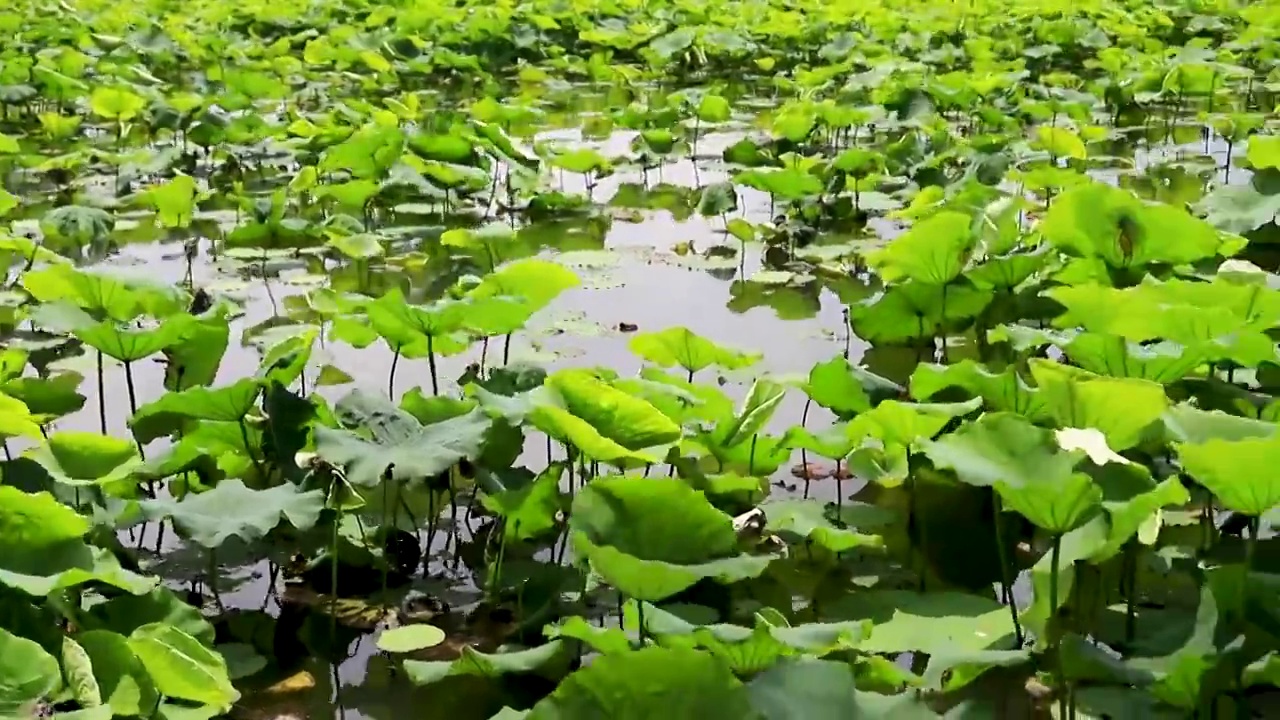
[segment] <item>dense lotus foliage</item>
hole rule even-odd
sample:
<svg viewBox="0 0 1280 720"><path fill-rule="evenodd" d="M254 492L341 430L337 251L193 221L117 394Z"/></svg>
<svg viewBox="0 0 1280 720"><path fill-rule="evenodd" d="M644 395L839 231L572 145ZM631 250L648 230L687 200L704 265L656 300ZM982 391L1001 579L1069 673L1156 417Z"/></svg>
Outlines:
<svg viewBox="0 0 1280 720"><path fill-rule="evenodd" d="M1128 0L458 0L12 0L0 9L0 716L188 720L358 715L460 719L1235 718L1272 716L1280 677L1280 275L1280 1ZM606 295L636 277L710 277L712 293L686 296L665 278L632 295ZM624 296L608 326L563 312L567 297L596 310ZM776 358L817 345L801 368Z"/></svg>

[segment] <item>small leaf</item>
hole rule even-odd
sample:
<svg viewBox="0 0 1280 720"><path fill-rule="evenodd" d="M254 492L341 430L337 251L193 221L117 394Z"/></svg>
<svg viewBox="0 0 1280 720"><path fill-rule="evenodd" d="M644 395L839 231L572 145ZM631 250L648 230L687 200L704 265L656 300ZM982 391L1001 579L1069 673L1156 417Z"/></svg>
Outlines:
<svg viewBox="0 0 1280 720"><path fill-rule="evenodd" d="M383 631L377 641L378 648L386 652L395 653L408 653L433 647L444 642L446 638L445 632L439 628L426 624L414 624Z"/></svg>

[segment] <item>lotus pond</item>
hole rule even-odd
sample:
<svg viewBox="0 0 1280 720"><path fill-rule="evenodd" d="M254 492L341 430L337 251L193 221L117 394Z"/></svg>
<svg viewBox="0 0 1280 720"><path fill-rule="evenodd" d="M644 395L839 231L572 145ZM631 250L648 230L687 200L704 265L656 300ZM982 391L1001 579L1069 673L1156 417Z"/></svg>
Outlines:
<svg viewBox="0 0 1280 720"><path fill-rule="evenodd" d="M1280 675L1280 275L1280 2L1105 0L711 0L548 0L438 3L361 0L12 0L0 15L0 575L0 717L596 719L1035 718L1247 718L1273 714Z"/></svg>

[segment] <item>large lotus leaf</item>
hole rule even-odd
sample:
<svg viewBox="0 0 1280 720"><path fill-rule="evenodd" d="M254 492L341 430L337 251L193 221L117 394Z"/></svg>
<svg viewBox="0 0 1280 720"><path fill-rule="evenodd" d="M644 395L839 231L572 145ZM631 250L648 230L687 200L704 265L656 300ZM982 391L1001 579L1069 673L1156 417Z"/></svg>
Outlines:
<svg viewBox="0 0 1280 720"><path fill-rule="evenodd" d="M710 654L687 649L650 647L632 653L603 656L564 679L553 693L536 704L527 716L528 720L593 720L606 717L612 720L648 720L659 717L675 720L704 720L708 718L748 718L753 715L743 686L724 663Z"/></svg>
<svg viewBox="0 0 1280 720"><path fill-rule="evenodd" d="M754 436L749 441L727 446L724 441L733 424L725 422L716 426L712 432L698 432L686 443L708 453L715 458L721 470L747 476L768 477L790 458L792 452L786 441L786 436L778 437L762 434Z"/></svg>
<svg viewBox="0 0 1280 720"><path fill-rule="evenodd" d="M465 645L459 657L452 661L432 661L404 660L404 670L410 681L419 686L430 685L452 676L470 675L488 678L496 678L509 674L519 674L536 673L567 664L569 656L564 645L557 640L538 647L487 654Z"/></svg>
<svg viewBox="0 0 1280 720"><path fill-rule="evenodd" d="M793 427L784 434L783 441L785 446L794 449L805 449L823 457L835 460L842 460L862 444L865 438L865 428L860 428L848 423L840 422L825 427L815 433L804 427Z"/></svg>
<svg viewBox="0 0 1280 720"><path fill-rule="evenodd" d="M1090 553L1087 560L1094 563L1100 563L1116 555L1162 507L1180 507L1190 501L1190 495L1175 476L1156 484L1151 478L1149 471L1142 465L1127 463L1109 463L1103 472L1095 474L1095 480L1104 490L1102 505L1107 514L1108 528L1105 544Z"/></svg>
<svg viewBox="0 0 1280 720"><path fill-rule="evenodd" d="M1225 629L1218 624L1240 603L1239 590L1245 581L1245 569L1240 565L1215 568L1207 573L1207 581L1201 585L1199 602L1191 629L1182 645L1167 655L1156 657L1134 657L1127 662L1134 671L1154 674L1154 681L1148 688L1149 692L1163 702L1188 711L1200 704L1202 687L1208 676L1224 659L1224 653L1219 644Z"/></svg>
<svg viewBox="0 0 1280 720"><path fill-rule="evenodd" d="M103 706L102 693L93 673L92 661L83 647L75 640L67 636L63 636L61 646L61 666L68 690L73 698L82 708L89 709Z"/></svg>
<svg viewBox="0 0 1280 720"><path fill-rule="evenodd" d="M33 417L25 403L0 392L0 440L17 437L24 437L39 440L42 436L40 423Z"/></svg>
<svg viewBox="0 0 1280 720"><path fill-rule="evenodd" d="M817 500L792 499L768 503L762 506L767 521L766 530L771 533L801 538L836 553L859 547L882 547L885 541L881 535L861 531L885 526L897 518L896 514L871 505L845 505L840 508L839 525L833 522L834 508L828 513L827 503Z"/></svg>
<svg viewBox="0 0 1280 720"><path fill-rule="evenodd" d="M157 583L124 570L115 556L105 549L89 547L82 539L89 529L89 522L70 508L59 503L48 493L29 494L10 486L0 485L0 583L37 597L43 597L57 590L96 580L136 593L149 592Z"/></svg>
<svg viewBox="0 0 1280 720"><path fill-rule="evenodd" d="M585 456L594 460L614 464L621 467L635 463L642 464L661 462L663 454L641 450L631 450L604 436L588 422L555 405L544 404L530 408L528 418L532 425L557 441L575 448Z"/></svg>
<svg viewBox="0 0 1280 720"><path fill-rule="evenodd" d="M691 383L682 377L676 377L655 367L646 367L639 377L613 380L611 384L617 388L647 401L678 424L701 420L712 420L733 414L733 402L716 385Z"/></svg>
<svg viewBox="0 0 1280 720"><path fill-rule="evenodd" d="M1055 199L1040 225L1040 230L1051 245L1084 257L1097 256L1113 267L1122 268L1157 263L1179 264L1192 262L1216 255L1222 243L1214 227L1179 208L1162 204L1147 204L1128 191L1096 182L1068 189Z"/></svg>
<svg viewBox="0 0 1280 720"><path fill-rule="evenodd" d="M166 497L143 501L143 510L150 519L171 518L175 526L197 544L207 548L216 548L233 536L251 543L262 539L284 518L301 531L313 527L324 505L324 492L320 490L302 491L297 485L287 484L264 490L248 489L240 479L223 480L211 490L186 496L181 501Z"/></svg>
<svg viewBox="0 0 1280 720"><path fill-rule="evenodd" d="M1073 336L1064 348L1072 362L1089 372L1116 377L1140 378L1164 384L1179 380L1207 360L1214 359L1215 352L1210 344L1199 343L1189 346L1171 342L1144 344L1129 342L1120 336L1094 333L1080 333Z"/></svg>
<svg viewBox="0 0 1280 720"><path fill-rule="evenodd" d="M1204 213L1206 222L1226 232L1241 234L1249 233L1265 226L1280 222L1280 193L1266 186L1255 177L1249 184L1226 184L1218 186L1201 200L1196 207L1197 211Z"/></svg>
<svg viewBox="0 0 1280 720"><path fill-rule="evenodd" d="M23 273L22 287L34 298L42 303L65 301L85 310L95 317L125 322L133 320L143 312L162 318L185 309L186 302L181 293L171 286L161 287L114 277L106 273L82 271L68 265L53 265Z"/></svg>
<svg viewBox="0 0 1280 720"><path fill-rule="evenodd" d="M441 300L430 305L422 306L409 304L399 290L395 289L365 306L365 311L370 323L378 334L388 340L394 346L410 344L421 336L443 336L460 331L465 326L468 302L456 300Z"/></svg>
<svg viewBox="0 0 1280 720"><path fill-rule="evenodd" d="M1211 439L1203 443L1180 443L1175 445L1181 465L1195 480L1211 491L1224 508L1252 516L1260 516L1280 504L1280 439L1273 437L1249 438L1238 440Z"/></svg>
<svg viewBox="0 0 1280 720"><path fill-rule="evenodd" d="M733 447L749 440L758 435L771 418L785 394L787 388L780 383L766 379L757 379L752 385L746 398L731 421L721 424L724 428L717 427L717 437L722 438L721 444L725 447Z"/></svg>
<svg viewBox="0 0 1280 720"><path fill-rule="evenodd" d="M129 647L143 664L159 692L168 697L210 705L224 712L241 696L232 685L224 658L181 630L163 623L154 623L137 628L127 639Z"/></svg>
<svg viewBox="0 0 1280 720"><path fill-rule="evenodd" d="M1084 159L1087 154L1086 146L1077 133L1067 128L1052 126L1041 126L1036 129L1036 146L1045 151L1055 158L1062 157L1077 159Z"/></svg>
<svg viewBox="0 0 1280 720"><path fill-rule="evenodd" d="M527 258L507 263L484 277L479 285L470 292L475 297L515 296L523 299L532 312L547 306L556 297L564 291L580 285L580 280L575 273L560 264L537 258Z"/></svg>
<svg viewBox="0 0 1280 720"><path fill-rule="evenodd" d="M873 624L870 637L861 644L860 649L866 652L883 653L920 652L931 654L983 650L1008 641L1015 633L1008 608L993 599L956 592L919 593L895 590L873 590L846 595L826 609L834 617L863 620L870 620Z"/></svg>
<svg viewBox="0 0 1280 720"><path fill-rule="evenodd" d="M1002 482L1012 486L1026 486L1037 482L1060 483L1071 475L1081 455L1061 451L1051 431L1035 426L1019 415L1001 412L987 414L936 441L921 441L920 448L936 467L952 469L963 482L977 486L993 486Z"/></svg>
<svg viewBox="0 0 1280 720"><path fill-rule="evenodd" d="M1104 434L1109 446L1118 451L1126 450L1139 442L1145 429L1162 415L1169 404L1162 385L1141 379L1103 377L1044 359L1032 359L1029 363L1031 373L1038 385L1048 413L1061 427L1096 428Z"/></svg>
<svg viewBox="0 0 1280 720"><path fill-rule="evenodd" d="M356 391L339 402L336 411L350 430L317 426L314 430L317 454L331 464L346 468L348 479L356 485L376 487L386 474L397 480L422 479L438 475L463 459L474 460L479 456L491 421L479 407L464 414L436 423L421 425L413 416L391 404L387 400Z"/></svg>
<svg viewBox="0 0 1280 720"><path fill-rule="evenodd" d="M153 682L145 667L134 653L125 636L118 633L105 630L92 630L76 634L76 642L81 646L91 662L93 675L99 688L102 700L116 716L144 716L155 706L159 699Z"/></svg>
<svg viewBox="0 0 1280 720"><path fill-rule="evenodd" d="M195 180L188 175L178 174L167 182L149 188L146 193L147 201L155 208L158 221L163 227L174 228L186 227L190 225L196 205L198 188Z"/></svg>
<svg viewBox="0 0 1280 720"><path fill-rule="evenodd" d="M166 368L164 387L172 392L211 384L215 381L219 367L226 352L229 341L229 322L224 316L216 315L211 317L200 317L183 340L165 349Z"/></svg>
<svg viewBox="0 0 1280 720"><path fill-rule="evenodd" d="M481 504L492 513L504 518L504 534L509 541L520 541L533 539L556 527L557 515L561 508L561 498L559 483L566 467L560 463L553 463L532 480L520 486L504 488L497 492L486 492L481 498Z"/></svg>
<svg viewBox="0 0 1280 720"><path fill-rule="evenodd" d="M733 178L735 184L744 185L769 194L777 198L794 201L819 195L823 190L822 182L817 176L795 167L779 169L754 169L737 172Z"/></svg>
<svg viewBox="0 0 1280 720"><path fill-rule="evenodd" d="M713 507L704 494L677 480L639 478L619 476L592 480L575 499L569 521L576 554L589 560L594 571L625 594L642 600L659 601L689 587L701 579L709 577L732 581L759 575L773 558L738 554L732 518Z"/></svg>
<svg viewBox="0 0 1280 720"><path fill-rule="evenodd" d="M1003 480L995 482L995 487L1007 509L1018 513L1035 525L1053 534L1065 533L1081 524L1095 511L1102 499L1102 491L1089 476L1078 473L1055 478L1033 477L1033 482L1025 484L1014 484Z"/></svg>
<svg viewBox="0 0 1280 720"><path fill-rule="evenodd" d="M1161 417L1167 440L1193 444L1202 444L1214 439L1231 441L1253 438L1269 438L1275 435L1280 426L1275 423L1228 414L1219 410L1205 411L1187 403L1179 403L1166 411Z"/></svg>
<svg viewBox="0 0 1280 720"><path fill-rule="evenodd" d="M1044 402L1037 389L1026 384L1012 366L998 373L991 372L975 361L966 359L950 365L923 363L917 366L911 377L910 384L911 397L926 401L945 389L954 387L963 389L973 396L982 398L986 407L995 410L1012 412L1034 419L1045 418Z"/></svg>
<svg viewBox="0 0 1280 720"><path fill-rule="evenodd" d="M631 351L647 361L666 368L681 367L690 373L695 373L713 365L728 370L734 370L749 366L760 360L760 354L740 351L718 345L684 327L672 327L660 331L641 333L632 338L629 344Z"/></svg>
<svg viewBox="0 0 1280 720"><path fill-rule="evenodd" d="M185 419L225 422L239 422L254 408L262 385L255 378L245 378L231 385L218 388L194 387L178 392L170 391L156 400L140 407L129 420L129 425L137 441L145 444L156 438L168 435L181 428Z"/></svg>
<svg viewBox="0 0 1280 720"><path fill-rule="evenodd" d="M25 705L40 700L46 700L62 683L62 677L57 660L34 641L10 633L0 627L0 712L13 717L20 717Z"/></svg>
<svg viewBox="0 0 1280 720"><path fill-rule="evenodd" d="M899 343L933 337L937 334L940 326L945 330L958 326L979 315L992 301L995 293L966 284L956 283L944 286L912 281L891 284L889 289L873 298L850 306L850 316L852 327L857 336L871 343Z"/></svg>
<svg viewBox="0 0 1280 720"><path fill-rule="evenodd" d="M51 210L40 221L41 230L50 237L64 239L82 246L96 242L107 236L114 228L116 220L112 214L99 208L76 205L68 205Z"/></svg>
<svg viewBox="0 0 1280 720"><path fill-rule="evenodd" d="M857 416L850 424L854 428L851 432L879 439L883 444L906 447L917 441L934 437L955 418L966 415L981 407L981 400L976 398L970 401L959 403L910 403L893 400L886 400L870 411Z"/></svg>
<svg viewBox="0 0 1280 720"><path fill-rule="evenodd" d="M673 442L681 436L681 428L651 404L612 386L589 371L581 370L562 370L548 376L545 385L555 391L563 402L564 409L585 421L602 436L629 450L635 450Z"/></svg>
<svg viewBox="0 0 1280 720"><path fill-rule="evenodd" d="M45 469L55 481L73 486L104 485L128 479L141 463L135 444L131 441L90 432L62 431L50 435L47 442L33 449L28 455Z"/></svg>
<svg viewBox="0 0 1280 720"><path fill-rule="evenodd" d="M953 280L962 273L977 239L973 232L971 218L964 213L945 211L918 222L883 248L870 254L867 259L869 265L874 268L886 283L896 282L905 278L932 285L943 285Z"/></svg>
<svg viewBox="0 0 1280 720"><path fill-rule="evenodd" d="M388 126L371 123L359 129L344 141L329 148L323 155L317 168L320 173L342 170L359 179L378 179L384 176L401 157L405 142L403 131L395 125Z"/></svg>
<svg viewBox="0 0 1280 720"><path fill-rule="evenodd" d="M179 314L167 318L156 327L143 329L128 328L110 320L88 326L78 327L73 330L74 335L86 344L117 360L124 362L134 362L181 343L194 329L197 323L194 316Z"/></svg>
<svg viewBox="0 0 1280 720"><path fill-rule="evenodd" d="M938 716L923 699L915 694L885 695L857 689L853 667L849 663L806 658L785 660L755 677L746 687L751 706L761 720L850 720L860 718L892 718L896 720L935 720Z"/></svg>
<svg viewBox="0 0 1280 720"><path fill-rule="evenodd" d="M215 630L212 624L204 617L199 609L188 604L172 590L161 585L144 594L117 596L93 606L84 621L89 628L95 630L107 630L124 635L130 634L140 627L154 623L164 623L177 628L194 637L206 646L213 647L215 640Z"/></svg>
<svg viewBox="0 0 1280 720"><path fill-rule="evenodd" d="M1256 170L1280 169L1280 135L1259 135L1250 136L1246 151L1246 158L1250 166Z"/></svg>
<svg viewBox="0 0 1280 720"><path fill-rule="evenodd" d="M84 378L79 373L67 371L47 377L27 376L0 382L0 395L6 395L25 403L33 418L43 423L77 412L84 406L86 398L77 391Z"/></svg>
<svg viewBox="0 0 1280 720"><path fill-rule="evenodd" d="M807 395L817 404L830 410L838 416L847 418L861 412L866 412L883 400L901 395L904 389L895 383L850 363L843 355L838 355L830 360L813 365L803 387Z"/></svg>

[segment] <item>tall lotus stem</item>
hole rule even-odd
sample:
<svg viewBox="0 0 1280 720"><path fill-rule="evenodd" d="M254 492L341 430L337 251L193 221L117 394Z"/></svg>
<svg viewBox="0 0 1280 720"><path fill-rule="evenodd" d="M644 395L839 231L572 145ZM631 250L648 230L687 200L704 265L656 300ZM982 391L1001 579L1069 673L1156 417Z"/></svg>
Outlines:
<svg viewBox="0 0 1280 720"><path fill-rule="evenodd" d="M998 493L993 493L993 505L995 536L999 558L1003 599L1008 604L1014 628L1017 647L1021 648L1024 642L1024 637L1019 623L1017 607L1013 592L1012 568L1008 558L1008 554L1003 534L1001 503Z"/></svg>

